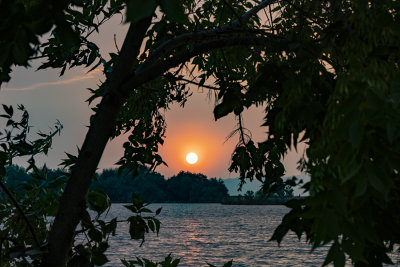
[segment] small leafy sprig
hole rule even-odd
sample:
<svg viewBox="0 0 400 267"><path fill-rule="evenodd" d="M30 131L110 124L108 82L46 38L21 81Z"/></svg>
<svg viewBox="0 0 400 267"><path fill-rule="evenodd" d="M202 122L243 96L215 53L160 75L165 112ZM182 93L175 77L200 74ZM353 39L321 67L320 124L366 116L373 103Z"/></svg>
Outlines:
<svg viewBox="0 0 400 267"><path fill-rule="evenodd" d="M154 217L160 214L162 208L158 208L155 213L155 216L147 216L142 216L142 213L154 213L146 207L150 204L144 202L140 197L140 196L133 193L132 196L132 204L123 206L134 213L135 215L129 217L127 220L130 224L129 231L131 238L137 240L141 240L141 247L145 240L145 233L149 233L150 231L158 235L160 228L161 222Z"/></svg>
<svg viewBox="0 0 400 267"><path fill-rule="evenodd" d="M33 141L29 141L28 135L30 131L29 120L29 116L28 112L23 105L18 105L18 109L22 114L21 118L17 120L13 117L14 113L14 110L12 106L8 106L3 104L3 108L6 114L1 114L0 117L7 119L5 131L0 133L0 166L3 166L2 173L0 169L0 175L5 172L4 166L8 165L12 165L12 159L16 157L26 156L30 156L28 161L29 165L28 170L35 166L34 156L38 154L47 154L52 145L52 140L54 136L59 135L63 127L63 125L57 120L53 130L52 128L48 134L38 131L37 134L40 137Z"/></svg>
<svg viewBox="0 0 400 267"><path fill-rule="evenodd" d="M61 132L62 126L58 120L54 128L49 133L37 132L38 138L34 140L30 140L29 114L23 105L18 105L18 109L22 114L19 120L15 118L14 107L2 104L5 113L0 115L0 117L6 119L4 130L0 132L0 226L0 265L17 263L37 266L40 261L41 254L45 253L45 249L49 216L54 216L58 205L58 200L67 177L62 173L48 180L48 172L46 166L40 169L35 164L35 156L39 154L47 154L52 144L53 137ZM25 181L16 188L8 188L8 173L15 157L22 157L28 156L29 170L33 170Z"/></svg>
<svg viewBox="0 0 400 267"><path fill-rule="evenodd" d="M136 260L130 260L128 261L124 259L121 260L125 267L134 267L138 266L143 267L159 267L157 266L164 267L176 267L180 263L180 259L173 259L170 253L162 262L154 262L148 259L144 258L140 258L136 257Z"/></svg>

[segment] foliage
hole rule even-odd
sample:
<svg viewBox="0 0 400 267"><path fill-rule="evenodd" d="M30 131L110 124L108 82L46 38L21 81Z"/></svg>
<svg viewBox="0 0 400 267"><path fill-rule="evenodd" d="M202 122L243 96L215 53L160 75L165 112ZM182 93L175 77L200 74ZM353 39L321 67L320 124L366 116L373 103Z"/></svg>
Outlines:
<svg viewBox="0 0 400 267"><path fill-rule="evenodd" d="M148 259L144 258L138 258L137 256L136 260L128 260L130 261L125 260L121 260L125 267L134 267L138 266L143 267L175 267L179 265L180 259L173 259L169 254L163 261L159 262L154 262ZM224 263L223 267L231 267L233 262L233 260ZM214 265L207 263L210 267L215 267Z"/></svg>
<svg viewBox="0 0 400 267"><path fill-rule="evenodd" d="M255 193L251 190L246 191L245 195L231 196L223 199L222 204L235 205L283 205L287 202L295 198L293 194L293 188L287 184L286 186L273 193L269 194L265 194L262 189L259 190ZM301 199L303 197L297 197L297 199Z"/></svg>
<svg viewBox="0 0 400 267"><path fill-rule="evenodd" d="M125 171L118 176L118 171L115 169L105 169L99 175L97 180L92 182L91 188L104 188L105 191L110 198L112 202L126 203L130 198L133 192L138 195L148 202L156 203L165 202L167 198L168 191L166 191L166 181L163 176L155 172L149 172L149 170L143 168L139 170L138 175L134 178L132 177L132 173Z"/></svg>
<svg viewBox="0 0 400 267"><path fill-rule="evenodd" d="M28 136L30 130L28 113L22 105L18 106L18 110L23 114L20 119L15 118L13 107L4 105L3 106L5 113L0 116L6 120L6 128L0 134L0 185L2 192L0 196L0 264L3 266L12 266L9 264L18 262L19 266L25 266L31 262L33 265L38 264L41 257L44 252L44 246L47 235L48 216L55 216L58 206L58 200L62 192L59 187L64 184L66 177L61 175L51 180L47 178L47 170L45 167L40 171L35 165L35 156L42 153L46 154L51 146L53 137L61 132L62 126L58 121L54 130L47 134L40 132L36 134L40 137L31 142ZM15 157L28 157L29 169L32 169L32 178L30 182L26 181L20 184L19 190L20 194L15 194L7 188L8 178L8 172L5 166L10 166ZM21 173L20 169L16 172Z"/></svg>
<svg viewBox="0 0 400 267"><path fill-rule="evenodd" d="M244 198L248 199L251 200L249 199L254 199L254 192L250 190L246 191L246 192L244 196Z"/></svg>
<svg viewBox="0 0 400 267"><path fill-rule="evenodd" d="M83 207L79 206L85 197L107 140L122 133L130 133L120 167L136 173L141 164L152 170L164 162L158 153L158 146L162 144L166 125L161 110L166 109L174 102L184 105L190 94L188 85L192 84L214 90L216 99L215 120L232 113L237 117L238 127L231 135L238 133L239 139L229 170L239 172L244 183L246 179L258 179L264 183L263 190L267 195L298 181L283 181L284 168L281 161L289 149L297 148L298 141L308 145L298 169L311 175L311 181L303 186L309 197L287 202L291 209L271 238L280 242L290 229L300 237L304 235L314 248L327 244L332 244L325 263L333 262L335 266L343 266L347 257L357 266L380 266L391 261L386 254L400 244L400 180L399 176L400 140L399 16L400 2L391 0L369 1L362 0L330 1L228 0L224 1L158 0L96 1L92 0L62 1L49 5L43 1L0 1L1 16L7 23L1 29L0 81L7 81L13 64L27 66L33 55L46 59L42 67L61 68L61 74L69 67L80 65L94 67L102 65L106 80L96 89L90 89L93 94L88 100L101 99L100 103L92 108L95 112L85 141L77 157L71 155L67 162L73 169L64 192L67 197L84 185L82 193L70 199L63 197L49 239L49 252L46 259L59 265L66 265L69 256L56 257L56 252L69 250L70 242L59 242L55 233L59 230L70 241L70 229L80 221ZM107 61L99 54L97 46L88 40L89 34L111 16L125 9L130 28L123 47ZM264 126L268 127L265 142L255 143L243 125L241 114L244 109L254 105L264 107L266 115ZM2 167L15 153L24 155L37 151L30 143L13 142L19 151L7 145L0 158ZM41 44L38 37L55 27L48 41ZM5 112L11 117L13 110L7 107Z"/></svg>
<svg viewBox="0 0 400 267"><path fill-rule="evenodd" d="M128 260L130 261L125 260L121 260L125 267L133 267L137 266L146 267L158 267L156 266L165 267L175 267L179 265L180 259L174 259L169 255L161 262L157 262L155 263L148 259L144 258L138 258L137 256L136 260Z"/></svg>
<svg viewBox="0 0 400 267"><path fill-rule="evenodd" d="M140 199L140 196L133 194L132 199L132 205L125 205L126 208L136 214L135 216L130 216L127 220L130 224L129 231L131 238L137 240L142 239L141 246L145 240L145 233L149 233L149 231L156 232L158 236L160 225L160 221L153 216L149 216L143 217L140 215L143 213L152 213L152 211L145 207L148 205ZM161 207L155 213L157 216L161 211Z"/></svg>
<svg viewBox="0 0 400 267"><path fill-rule="evenodd" d="M222 266L225 267L231 267L233 263L233 260L227 262ZM216 267L213 265L208 263L209 267Z"/></svg>
<svg viewBox="0 0 400 267"><path fill-rule="evenodd" d="M277 32L281 37L295 39L299 45L286 52L284 56L271 55L272 63L266 61L260 74L264 86L254 89L276 99L266 107L266 123L269 127L269 137L273 140L283 140L288 148L295 145L300 136L309 146L298 167L303 171L311 174L311 181L303 186L311 195L303 200L295 200L287 204L292 209L285 217L271 239L280 242L288 230L292 230L300 237L303 233L314 248L332 242L325 264L333 262L335 266L344 266L346 254L356 266L380 266L384 263L392 263L386 254L398 244L400 235L398 228L400 221L398 206L399 200L399 159L400 153L398 129L400 122L400 110L397 103L399 92L399 70L398 66L399 50L390 48L399 41L398 18L398 4L390 1L378 1L308 2L296 1L290 4L280 3L277 7L282 19L274 24ZM274 68L275 87L267 81L265 77ZM300 25L288 29L287 25Z"/></svg>
<svg viewBox="0 0 400 267"><path fill-rule="evenodd" d="M52 1L50 5L46 0L32 1L16 0L18 1L0 1L0 16L4 19L0 31L1 40L0 47L3 52L0 61L0 84L10 79L9 74L13 65L28 66L30 60L38 58L48 58L47 62L43 63L40 68L62 68L61 75L68 67L81 66L90 66L99 56L99 50L96 44L87 40L94 31L98 31L100 26L114 15L120 13L123 8L122 2L118 0L107 1L103 0ZM44 43L40 40L41 36L51 31L50 37Z"/></svg>
<svg viewBox="0 0 400 267"><path fill-rule="evenodd" d="M282 188L278 190L270 195L272 197L281 198L285 199L292 198L294 197L293 192L294 191L292 187L289 185L287 185Z"/></svg>
<svg viewBox="0 0 400 267"><path fill-rule="evenodd" d="M207 177L201 174L194 174L189 172L185 172L181 171L178 175L174 176L167 180L168 200L176 202L203 203L216 203L220 202L223 198L228 196L228 191L221 179L217 180L216 178L207 179Z"/></svg>
<svg viewBox="0 0 400 267"><path fill-rule="evenodd" d="M110 198L112 202L129 202L132 192L142 197L145 201L153 203L171 202L192 203L219 203L224 198L228 196L228 191L221 179L211 178L209 179L205 176L201 174L196 174L188 172L182 172L166 180L161 174L154 172L149 172L147 168L142 167L133 179L132 173L126 172L122 172L119 177L117 169L105 169L92 184L91 188L103 188L106 193Z"/></svg>
<svg viewBox="0 0 400 267"><path fill-rule="evenodd" d="M0 160L0 186L2 190L0 194L0 249L0 266L40 266L42 256L46 251L46 240L52 218L56 215L59 207L59 201L69 174L60 169L53 171L46 168L38 168L35 164L35 156L42 153L46 154L51 146L53 137L61 132L62 126L58 121L54 130L47 134L38 131L39 138L31 142L28 136L30 128L29 123L29 115L23 106L18 107L22 114L21 119L16 121L12 107L3 105L6 113L0 116L7 120L7 127L0 135ZM114 218L108 221L102 219L110 207L110 198L100 189L95 189L88 192L87 197L87 208L81 218L79 229L75 230L74 241L68 266L100 266L109 261L104 254L108 247L108 242L110 235L114 236L118 223L125 222L130 224L130 235L132 239L144 241L145 233L153 232L158 234L160 227L160 221L154 217L160 213L162 209L157 209L154 216L142 216L142 213L153 213L137 195L132 195L132 204L126 206L134 215L124 220L118 220ZM17 157L28 157L29 168L26 170L12 165L12 160ZM27 170L31 170L28 174Z"/></svg>
<svg viewBox="0 0 400 267"><path fill-rule="evenodd" d="M116 217L108 221L103 220L104 213L108 211L110 207L110 202L108 196L101 190L93 190L88 193L87 197L88 209L83 215L80 223L81 229L76 232L75 242L70 262L68 263L72 266L101 266L108 262L105 252L109 246L108 242L110 237L115 235L118 223L129 223L129 234L132 240L140 240L140 246L145 240L145 234L151 232L158 234L160 229L160 221L154 217L162 211L158 209L153 216L142 216L142 213L154 213L150 209L146 208L147 204L141 200L138 196L132 194L132 204L124 206L134 214L123 220L117 220ZM97 215L92 219L88 210L94 211Z"/></svg>

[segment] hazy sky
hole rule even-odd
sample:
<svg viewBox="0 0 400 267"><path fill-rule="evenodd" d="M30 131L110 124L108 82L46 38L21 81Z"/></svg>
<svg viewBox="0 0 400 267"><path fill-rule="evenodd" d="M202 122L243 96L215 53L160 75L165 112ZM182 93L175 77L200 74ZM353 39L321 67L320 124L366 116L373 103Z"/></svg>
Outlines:
<svg viewBox="0 0 400 267"><path fill-rule="evenodd" d="M53 148L47 157L42 159L50 168L56 168L60 162L65 156L64 151L75 155L78 147L82 144L87 128L89 117L92 112L85 101L90 95L86 88L95 88L102 76L100 71L95 71L87 74L85 69L77 68L67 71L63 77L59 77L59 70L47 70L35 71L40 62L33 62L31 69L19 68L14 69L10 83L3 85L0 91L0 103L10 105L22 104L29 110L33 131L38 130L46 132L58 118L64 126L61 136L55 137ZM201 90L194 86L192 86L193 95L186 104L184 108L174 105L165 113L167 124L166 141L159 151L170 167L161 167L156 170L168 177L173 175L182 170L186 170L203 173L209 177L236 177L236 174L229 174L228 170L231 155L238 139L237 135L226 141L226 137L235 129L236 123L234 116L230 115L215 122L212 111L214 106L214 100L209 98L207 89ZM102 27L99 34L92 38L99 46L103 55L115 50L113 38L115 32L118 45L122 43L127 27L119 24L121 18L117 17ZM264 141L266 129L261 127L264 115L261 108L254 108L244 112L244 125L251 130L254 141ZM111 168L116 161L121 157L123 152L122 147L125 137L119 137L108 144L106 150L98 168ZM286 175L294 175L299 173L296 168L299 155L294 152L290 152L283 161L287 170ZM198 164L190 165L185 162L185 154L192 151L199 155ZM22 164L21 158L17 163Z"/></svg>

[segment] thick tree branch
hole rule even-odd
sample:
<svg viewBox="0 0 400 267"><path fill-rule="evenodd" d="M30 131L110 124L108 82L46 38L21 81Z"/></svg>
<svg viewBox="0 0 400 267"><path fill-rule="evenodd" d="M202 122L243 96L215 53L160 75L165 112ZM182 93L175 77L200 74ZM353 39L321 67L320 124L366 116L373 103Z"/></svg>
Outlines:
<svg viewBox="0 0 400 267"><path fill-rule="evenodd" d="M209 52L213 50L225 47L242 46L254 45L255 46L264 46L276 44L282 45L291 43L287 39L276 37L258 37L243 36L239 37L235 37L218 40L209 41L187 49L177 54L173 57L153 65L153 66L146 69L137 69L134 76L132 77L123 84L121 89L125 94L135 88L163 74L170 69L174 68L196 56Z"/></svg>
<svg viewBox="0 0 400 267"><path fill-rule="evenodd" d="M236 20L229 24L209 30L205 30L197 32L193 32L182 34L161 44L158 48L151 52L147 59L138 69L139 72L149 67L161 58L172 50L190 42L202 41L211 39L212 38L223 38L227 35L237 33L246 33L250 31L248 28L243 27L243 23L248 20L255 15L261 10L266 7L278 1L279 0L265 0L260 3L245 13Z"/></svg>

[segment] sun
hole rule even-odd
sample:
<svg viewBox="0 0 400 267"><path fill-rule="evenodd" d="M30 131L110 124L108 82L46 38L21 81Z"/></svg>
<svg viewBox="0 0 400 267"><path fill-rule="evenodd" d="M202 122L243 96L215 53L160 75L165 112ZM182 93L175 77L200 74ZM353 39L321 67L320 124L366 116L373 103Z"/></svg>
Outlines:
<svg viewBox="0 0 400 267"><path fill-rule="evenodd" d="M192 152L191 152L186 155L186 159L187 163L191 164L195 164L198 160L198 157L196 153Z"/></svg>

